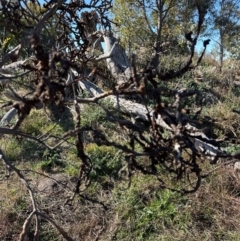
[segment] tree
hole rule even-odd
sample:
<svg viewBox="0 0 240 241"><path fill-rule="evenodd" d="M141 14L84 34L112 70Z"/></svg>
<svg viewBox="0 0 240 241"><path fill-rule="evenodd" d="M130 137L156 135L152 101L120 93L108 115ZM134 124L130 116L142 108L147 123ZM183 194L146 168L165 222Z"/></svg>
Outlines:
<svg viewBox="0 0 240 241"><path fill-rule="evenodd" d="M213 27L217 32L218 39L216 42L219 46L219 52L220 70L222 69L224 56L224 52L228 50L232 51L231 50L231 46L233 45L234 41L238 35L236 34L238 29L239 29L239 19L240 5L240 1L236 0L220 0L215 2L214 7L211 12L213 19L213 23L214 21Z"/></svg>
<svg viewBox="0 0 240 241"><path fill-rule="evenodd" d="M128 52L135 52L142 47L142 50L154 53L154 59L152 59L152 63L155 68L159 65L159 54L173 53L175 51L179 53L188 53L188 50L185 39L185 34L191 31L197 31L194 27L194 20L196 13L196 5L185 0L179 1L172 0L148 1L124 1L119 0L114 1L113 14L116 25L115 29L120 36L121 34L121 42ZM205 3L203 12L204 10L206 12L210 5L209 1ZM202 0L198 2L203 6Z"/></svg>
<svg viewBox="0 0 240 241"><path fill-rule="evenodd" d="M220 147L220 141L208 137L200 128L203 121L199 116L202 108L185 111L184 107L187 99L197 96L195 104L201 107L201 91L196 89L173 89L162 86L162 82L181 77L199 65L202 59L209 41L205 40L203 44L204 50L195 63L194 59L195 47L200 34L206 12L206 6L195 0L195 5L198 16L195 35L191 32L186 33L186 40L190 46L189 59L178 70L172 69L165 73L158 71L159 59L158 55L162 44L164 24L169 12L176 6L174 1L158 1L156 6L148 5L143 1L138 1L139 6L144 6L143 13L148 14L147 8L153 7L157 10L156 29L149 29L156 36L152 47L157 51L152 59L151 66L146 66L141 72L137 71L134 56L131 62L112 31L111 22L108 18L108 12L112 4L111 0L93 1L87 4L83 1L59 1L47 1L44 5L44 12L40 11L38 19L29 7L23 8L23 4L27 5L26 1L11 2L1 1L1 16L11 23L10 29L25 29L18 39L18 43L7 52L3 51L0 62L0 79L5 86L4 94L7 98L3 108L7 108L8 112L2 118L0 130L1 135L11 135L36 141L49 150L55 150L65 143L75 147L79 168L76 184L72 194L71 201L91 184L91 177L96 169L92 160L86 153L83 137L85 133L91 133L91 141L99 145L110 146L120 150L125 161L119 172L125 171L130 183L134 172L138 171L144 174L156 177L160 187L174 188L165 179L167 175L171 175L173 181L181 180L180 187L177 191L183 194L194 192L200 187L202 176L201 161L206 159L213 164L220 158L239 158L239 153L235 154L225 153ZM26 133L22 127L34 109L46 111L46 107L54 104L58 114L67 111L69 106L74 107L75 118L71 114L68 121L72 123L61 136L51 135L48 131L39 135ZM34 239L39 241L39 218L44 219L52 224L66 240L73 240L69 233L65 232L57 223L39 208L37 200L30 183L22 171L9 161L1 149L1 158L8 170L13 170L24 183L30 195L32 203L32 211L24 222L22 231L18 239L22 241L29 231L32 218L36 218ZM80 105L96 105L105 112L105 121L114 124L114 128L123 132L124 142L116 140L110 137L100 129L89 124L82 126L82 113ZM93 83L94 78L103 78L102 66L108 69L115 81L114 86L104 91ZM44 45L42 34L47 22L51 19L56 25L59 31L45 31L54 40ZM139 96L143 103L136 103L125 98L127 96ZM22 18L28 21L19 21L15 16L16 9L22 13ZM21 53L26 49L32 56L25 60ZM164 96L170 98L172 102L168 107L163 101ZM105 43L104 53L99 55L101 41ZM13 116L17 114L17 121L12 124ZM23 77L16 86L14 80ZM24 93L19 91L19 85L24 89ZM150 96L152 104L147 103ZM145 20L150 23L147 15ZM155 16L151 16L153 23ZM28 77L31 81L25 82ZM58 118L52 121L57 122Z"/></svg>
<svg viewBox="0 0 240 241"><path fill-rule="evenodd" d="M114 17L115 29L121 38L121 43L124 48L130 53L134 51L140 47L138 46L150 47L152 41L154 41L154 35L149 28L146 21L144 17L144 9L140 8L138 2L134 1L124 1L118 0L114 1L114 5L112 10Z"/></svg>
<svg viewBox="0 0 240 241"><path fill-rule="evenodd" d="M9 16L5 15L2 15L2 25L1 27L3 35L1 36L3 45L4 45L3 49L5 52L17 43L17 39L23 38L25 34L29 31L29 29L34 27L39 18L46 10L45 8L38 3L34 1L23 1L22 4L18 1L13 2L14 10L9 9L9 11L14 11L14 15L11 13L13 19L18 20L18 23L16 23L16 27L13 23L9 21ZM56 37L59 33L63 31L57 22L57 13L52 16L46 21L43 29L41 32L41 37L47 47L48 44L51 48L54 43ZM21 28L17 27L21 25ZM26 52L25 55L29 55Z"/></svg>

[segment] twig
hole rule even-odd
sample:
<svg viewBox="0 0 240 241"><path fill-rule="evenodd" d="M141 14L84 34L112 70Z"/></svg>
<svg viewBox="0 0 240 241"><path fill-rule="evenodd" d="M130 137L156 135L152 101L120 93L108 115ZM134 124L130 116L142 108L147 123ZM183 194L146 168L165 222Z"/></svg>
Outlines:
<svg viewBox="0 0 240 241"><path fill-rule="evenodd" d="M24 176L19 169L18 169L8 161L1 149L0 151L0 159L2 159L7 168L14 171L25 185L30 195L31 201L32 201L33 211L25 221L23 227L23 229L19 237L19 241L23 241L30 227L30 223L33 215L35 214L36 216L37 208L37 207L35 199L32 188L30 186L27 180ZM40 231L36 229L35 233L37 233ZM38 228L38 226L35 227ZM36 218L37 220L37 217Z"/></svg>
<svg viewBox="0 0 240 241"><path fill-rule="evenodd" d="M53 225L59 232L67 241L73 241L75 240L71 238L63 228L58 225L55 221L46 215L41 212L36 212L36 214L42 217Z"/></svg>

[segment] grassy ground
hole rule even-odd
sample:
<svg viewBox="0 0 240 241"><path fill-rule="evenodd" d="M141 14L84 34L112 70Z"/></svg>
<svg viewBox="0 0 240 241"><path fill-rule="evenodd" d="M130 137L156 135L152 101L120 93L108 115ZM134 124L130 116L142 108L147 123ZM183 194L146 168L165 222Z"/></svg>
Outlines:
<svg viewBox="0 0 240 241"><path fill-rule="evenodd" d="M48 214L68 232L74 239L87 241L96 240L108 241L112 240L123 241L187 240L191 241L206 240L240 240L240 174L233 171L232 165L220 165L215 171L211 172L214 166L209 165L208 160L201 165L209 174L203 181L199 190L194 194L183 196L176 192L160 188L157 179L136 172L128 189L127 177L117 175L124 164L122 153L113 147L99 146L93 143L91 133L86 132L83 137L86 152L92 160L94 167L91 173L92 182L90 186L72 201L66 202L73 194L71 190L75 188L80 163L71 139L61 147L51 151L35 141L14 136L2 136L0 140L0 146L10 161L23 172L29 181L35 193L40 210ZM206 104L201 117L210 116L217 120L218 128L208 130L209 135L220 138L230 136L236 138L236 143L230 143L225 147L229 152L234 152L240 149L238 142L240 118L238 114L232 112L232 109L238 109L240 100L238 87L233 86L233 75L228 71L218 74L206 71L203 73L207 81L200 81L188 76L177 82L178 87L186 86L206 90L210 89L222 95L222 99ZM0 167L0 240L17 240L24 221L31 211L31 201L24 185L12 171L9 176L5 167L1 162ZM53 136L46 142L50 145L56 144L55 136L60 135L73 127L73 123L70 121L74 112L68 110L62 113L55 110L49 117L43 110L33 110L20 129L37 137L47 132ZM120 128L104 121L105 113L101 110L92 105L82 108L82 125L89 125L100 128L110 138L124 142L125 138ZM41 235L40 240L62 240L58 233L48 222L41 220ZM27 239L32 241L34 230L33 225ZM49 176L56 181L49 182L44 190L44 186ZM230 83L226 89L226 80ZM54 119L54 124L49 118Z"/></svg>

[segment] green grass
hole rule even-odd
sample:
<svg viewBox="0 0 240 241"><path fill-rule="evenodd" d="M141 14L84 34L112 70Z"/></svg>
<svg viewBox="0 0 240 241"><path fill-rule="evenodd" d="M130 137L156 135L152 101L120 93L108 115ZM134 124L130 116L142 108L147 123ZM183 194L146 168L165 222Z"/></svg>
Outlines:
<svg viewBox="0 0 240 241"><path fill-rule="evenodd" d="M134 178L129 189L123 191L120 186L118 189L114 189L114 206L120 220L118 222L123 224L116 232L117 240L162 240L164 238L164 229L175 229L181 231L187 228L190 220L189 213L183 212L186 204L186 197L180 197L177 193L159 188L153 178L140 175Z"/></svg>
<svg viewBox="0 0 240 241"><path fill-rule="evenodd" d="M212 241L224 240L235 241L240 240L240 208L239 193L240 187L239 174L234 173L230 166L220 168L203 180L202 185L196 193L186 196L182 196L175 192L160 188L158 181L153 177L135 172L129 189L127 177L119 176L119 171L126 163L122 152L113 147L105 146L99 146L93 143L91 133L84 133L84 145L86 154L90 157L94 167L91 172L91 185L68 206L63 204L69 196L60 195L46 199L37 194L37 202L43 210L50 213L67 231L70 229L76 240L93 240L95 232L94 228L104 226L103 232L98 239L104 241L116 240L121 241L153 241L158 240L197 241L201 240ZM50 175L54 173L61 173L66 174L70 177L78 177L81 160L76 156L77 152L74 146L68 143L52 151L30 139L23 139L18 136L2 136L0 140L1 148L11 162L21 169L29 169ZM24 219L27 215L26 211L32 210L31 201L26 189L13 172L7 181L5 175L5 166L0 164L1 172L0 190L2 193L0 203L1 210L0 212L3 225L0 229L0 239L6 240L6 233L17 235L21 232ZM204 106L201 117L210 116L219 121L221 128L211 127L213 136L220 138L229 135L239 137L239 116L230 110L239 106L239 94L236 89L222 90L226 101L217 104ZM51 122L43 110L33 110L23 123L21 130L36 137L46 133L56 136L61 136L67 131L73 128L72 116L70 112L55 114ZM105 121L106 114L103 109L94 104L90 104L81 109L81 126L91 126L99 129L111 140L126 144L126 138L121 129L112 123ZM209 83L196 83L192 78L190 73L180 79L161 84L165 86L169 86L174 89L185 87L202 90L210 85L210 81L214 74L205 72L205 78L210 78ZM41 220L41 240L61 240L57 231L45 221ZM37 191L34 181L39 181L42 176L32 172L24 172L33 187ZM167 172L162 170L163 179L177 188L183 183L176 183ZM238 152L240 148L239 143L226 145L225 150L231 153ZM194 98L188 98L185 102L185 106L195 108ZM206 162L201 163L201 168L207 171L213 167ZM52 210L55 206L53 198L61 203L60 209ZM170 104L173 97L163 96L162 100ZM47 143L52 145L56 144L57 140L51 138ZM168 131L164 131L163 135L166 139L171 136ZM102 103L108 110L112 110L108 103ZM34 232L31 226L30 241ZM70 137L70 142L74 144L74 137ZM139 157L138 161L145 162L144 158ZM177 63L174 59L172 63L177 68ZM106 205L107 209L103 209L102 202Z"/></svg>

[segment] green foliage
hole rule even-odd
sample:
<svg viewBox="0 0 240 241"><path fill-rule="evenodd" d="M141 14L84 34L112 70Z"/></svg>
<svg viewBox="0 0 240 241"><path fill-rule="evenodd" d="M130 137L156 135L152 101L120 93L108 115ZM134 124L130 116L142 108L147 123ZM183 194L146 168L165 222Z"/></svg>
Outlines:
<svg viewBox="0 0 240 241"><path fill-rule="evenodd" d="M41 229L40 236L40 240L45 241L59 241L59 235L56 230L52 228L53 227L47 225L43 225L43 228Z"/></svg>
<svg viewBox="0 0 240 241"><path fill-rule="evenodd" d="M184 34L188 30L192 24L194 9L189 7L189 1L184 0L178 1L172 0L160 1L157 6L155 1L146 1L143 5L139 2L130 0L126 1L120 0L115 0L112 11L113 15L113 19L116 24L115 29L120 38L121 43L128 53L138 51L139 55L143 54L143 47L144 49L144 54L148 53L150 57L156 44L163 44L161 49L166 55L166 51L170 52L176 48L176 42L178 51L186 52L187 50Z"/></svg>
<svg viewBox="0 0 240 241"><path fill-rule="evenodd" d="M1 45L2 51L5 52L7 51L11 41L12 37L8 36L10 37L6 37L2 43L0 43Z"/></svg>
<svg viewBox="0 0 240 241"><path fill-rule="evenodd" d="M31 110L30 114L29 115L24 121L21 126L21 130L25 132L34 136L36 136L48 133L55 136L61 136L65 131L70 130L68 129L72 127L72 122L69 121L69 114L67 111L61 114L63 115L58 118L58 119L48 110L44 111L43 109L41 110Z"/></svg>
<svg viewBox="0 0 240 241"><path fill-rule="evenodd" d="M45 128L46 118L47 117L45 113L43 115L43 111L32 110L29 116L26 118L21 127L22 129L22 131L24 131L33 135L38 135L42 133L43 128Z"/></svg>
<svg viewBox="0 0 240 241"><path fill-rule="evenodd" d="M55 171L60 168L63 169L65 166L66 165L61 158L60 154L56 151L53 151L45 150L42 157L42 161L37 164L37 167L40 168L41 168L41 170L46 172L50 172L54 170Z"/></svg>
<svg viewBox="0 0 240 241"><path fill-rule="evenodd" d="M88 144L85 148L87 154L91 159L93 163L94 167L94 169L91 175L92 178L99 181L102 181L108 177L110 178L115 177L116 179L119 170L121 166L121 156L119 151L118 151L113 147L103 146L99 146L95 144Z"/></svg>
<svg viewBox="0 0 240 241"><path fill-rule="evenodd" d="M76 148L72 147L71 148L70 147L66 153L65 152L66 165L64 169L64 171L70 175L71 176L77 176L79 172L79 166L80 160L77 156L77 153Z"/></svg>
<svg viewBox="0 0 240 241"><path fill-rule="evenodd" d="M94 126L94 125L102 123L104 121L105 121L106 114L104 110L100 108L95 105L90 105L83 107L85 108L83 112L82 113L81 118L81 122L82 126Z"/></svg>
<svg viewBox="0 0 240 241"><path fill-rule="evenodd" d="M107 101L103 101L102 104L104 108L105 109L102 108L96 105L92 104L84 106L84 109L81 114L81 124L84 128L86 126L99 127L104 128L107 132L107 129L110 130L114 128L115 127L117 126L107 121L106 120L106 113L104 109L110 111L115 111L112 105L112 104Z"/></svg>
<svg viewBox="0 0 240 241"><path fill-rule="evenodd" d="M123 224L117 231L115 235L117 240L132 240L130 239L139 240L168 240L162 238L167 238L164 234L164 230L173 228L178 231L186 229L188 227L190 220L189 214L181 210L185 208L187 199L180 196L178 194L168 190L162 190L155 186L152 178L147 178L140 175L138 178L134 178L129 189L122 191L119 189L115 192L114 199L116 202L116 211L120 218L119 222Z"/></svg>
<svg viewBox="0 0 240 241"><path fill-rule="evenodd" d="M70 163L72 164L70 164L68 163L64 171L68 174L73 177L75 176L76 177L78 175L79 171L79 165L75 164Z"/></svg>
<svg viewBox="0 0 240 241"><path fill-rule="evenodd" d="M240 6L238 0L219 0L215 2L214 7L210 9L210 11L212 18L212 23L210 26L210 35L213 37L215 33L215 38L219 40L217 42L218 46L221 68L222 66L224 57L230 55L237 60L239 55L238 40L238 36L240 26L239 21L239 16Z"/></svg>
<svg viewBox="0 0 240 241"><path fill-rule="evenodd" d="M7 136L9 137L2 137L0 141L0 145L2 150L4 151L7 157L10 161L15 161L19 160L20 155L22 151L22 147L18 139L15 137Z"/></svg>
<svg viewBox="0 0 240 241"><path fill-rule="evenodd" d="M28 205L26 200L25 197L22 196L22 197L17 198L15 201L14 205L14 209L18 212L22 212L27 210Z"/></svg>
<svg viewBox="0 0 240 241"><path fill-rule="evenodd" d="M149 46L154 37L151 33L145 21L142 9L137 6L136 2L129 0L131 1L116 0L113 7L112 12L114 16L114 21L116 24L116 30L120 37L121 43L126 50L130 52L134 50L141 45L145 45Z"/></svg>
<svg viewBox="0 0 240 241"><path fill-rule="evenodd" d="M235 153L240 152L240 145L229 145L225 148L226 152L234 154Z"/></svg>

